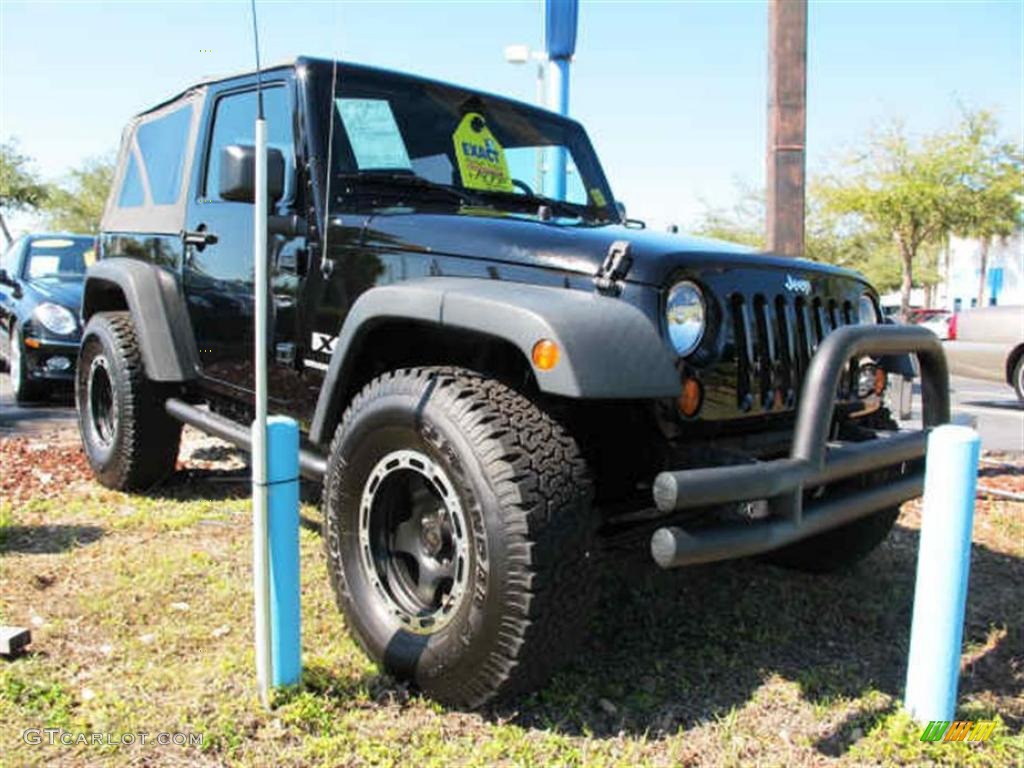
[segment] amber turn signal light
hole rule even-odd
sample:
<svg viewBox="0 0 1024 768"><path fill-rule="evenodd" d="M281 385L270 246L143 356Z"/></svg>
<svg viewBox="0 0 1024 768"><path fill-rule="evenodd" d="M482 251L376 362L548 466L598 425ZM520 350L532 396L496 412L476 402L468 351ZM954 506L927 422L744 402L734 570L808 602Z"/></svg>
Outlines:
<svg viewBox="0 0 1024 768"><path fill-rule="evenodd" d="M687 378L683 382L682 389L678 398L678 407L680 412L687 417L693 417L699 411L702 401L702 388L699 381L695 378Z"/></svg>
<svg viewBox="0 0 1024 768"><path fill-rule="evenodd" d="M532 352L532 363L540 370L547 371L553 369L559 361L560 351L558 346L555 342L548 339L542 339L534 345Z"/></svg>

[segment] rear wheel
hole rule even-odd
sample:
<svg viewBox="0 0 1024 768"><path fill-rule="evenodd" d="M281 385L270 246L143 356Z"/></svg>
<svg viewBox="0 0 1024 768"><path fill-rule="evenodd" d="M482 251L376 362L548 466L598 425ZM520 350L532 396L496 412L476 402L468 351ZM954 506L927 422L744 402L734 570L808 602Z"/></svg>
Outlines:
<svg viewBox="0 0 1024 768"><path fill-rule="evenodd" d="M171 473L175 466L180 441L181 425L164 412L165 393L160 386L146 379L133 323L128 312L103 312L92 316L85 330L76 373L76 399L80 432L88 461L98 480L107 487L122 490L148 488Z"/></svg>
<svg viewBox="0 0 1024 768"><path fill-rule="evenodd" d="M447 704L470 707L540 686L581 640L595 592L589 569L592 543L591 482L577 445L561 426L523 396L495 380L461 369L422 368L387 373L369 383L348 408L332 442L324 493L325 539L332 585L350 628L367 653L395 676L413 681L429 695Z"/></svg>
<svg viewBox="0 0 1024 768"><path fill-rule="evenodd" d="M14 396L17 403L26 404L36 402L44 398L48 394L46 385L30 380L24 353L24 343L20 328L15 325L10 343L10 375Z"/></svg>

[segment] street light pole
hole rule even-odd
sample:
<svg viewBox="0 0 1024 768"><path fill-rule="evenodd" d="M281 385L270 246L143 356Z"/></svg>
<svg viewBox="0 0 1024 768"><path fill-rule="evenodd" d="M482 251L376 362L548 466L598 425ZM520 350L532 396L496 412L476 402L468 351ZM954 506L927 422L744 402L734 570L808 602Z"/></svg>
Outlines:
<svg viewBox="0 0 1024 768"><path fill-rule="evenodd" d="M531 60L536 61L536 84L535 97L537 105L543 108L546 104L545 81L545 66L548 59L543 52L533 51L527 45L518 44L506 46L504 53L506 61L512 64L524 64ZM544 179L545 175L544 162L544 150L541 146L536 151L535 184L534 189L539 194L544 194Z"/></svg>

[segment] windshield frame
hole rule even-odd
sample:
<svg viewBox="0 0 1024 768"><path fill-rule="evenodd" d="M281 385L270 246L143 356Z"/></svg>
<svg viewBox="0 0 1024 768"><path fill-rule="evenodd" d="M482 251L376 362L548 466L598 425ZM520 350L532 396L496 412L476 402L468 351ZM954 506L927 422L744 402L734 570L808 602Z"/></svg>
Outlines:
<svg viewBox="0 0 1024 768"><path fill-rule="evenodd" d="M529 121L565 132L566 144L586 190L597 188L605 201L605 206L542 199L544 193L533 190L538 199L533 201L524 194L497 192L452 184L450 188L464 193L465 197L482 200L487 208L493 208L496 216L540 214L541 206L574 212L573 217L555 213L550 218L601 224L623 223L615 199L597 154L585 130L578 122L532 105L485 92L437 81L375 68L338 62L336 69L337 84L332 83L335 74L333 61L311 60L305 63L302 79L306 80L305 110L309 127L310 152L321 172L317 174L321 202L327 196L325 172L328 165L328 145L332 129L335 133L330 162L330 212L340 209L378 211L392 206L373 201L374 195L362 190L353 195L361 170L341 166L338 131L342 124L332 99L343 97L346 92L344 82L356 79L360 81L354 97L365 97L379 80L382 99L392 89L411 88L443 93L459 101L478 100L489 106L495 106L521 114ZM446 204L437 197L417 201L411 185L405 185L405 204L436 206ZM480 205L464 206L453 199L446 206L459 214L463 207L473 207L473 215L480 215ZM437 184L435 180L416 174L417 178ZM367 168L365 173L370 176L375 172ZM526 198L520 202L513 198Z"/></svg>

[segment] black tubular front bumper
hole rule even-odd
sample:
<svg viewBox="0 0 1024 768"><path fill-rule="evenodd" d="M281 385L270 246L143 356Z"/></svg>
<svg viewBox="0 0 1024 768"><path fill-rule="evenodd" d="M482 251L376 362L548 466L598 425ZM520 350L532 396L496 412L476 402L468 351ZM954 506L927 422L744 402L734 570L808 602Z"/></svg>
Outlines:
<svg viewBox="0 0 1024 768"><path fill-rule="evenodd" d="M947 366L939 338L919 326L848 326L837 329L824 339L811 361L803 383L790 457L750 464L661 472L652 487L655 503L662 512L753 501L768 501L768 516L764 521L687 531L677 526L660 527L651 538L651 552L658 565L669 568L746 556L778 548L921 495L923 473L905 475L891 483L803 507L803 491L841 479L919 459L925 455L927 431L898 432L893 435L856 443L828 444L839 377L852 357L914 354L919 361L923 402L923 425L926 429L950 421Z"/></svg>

